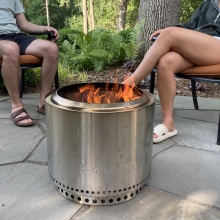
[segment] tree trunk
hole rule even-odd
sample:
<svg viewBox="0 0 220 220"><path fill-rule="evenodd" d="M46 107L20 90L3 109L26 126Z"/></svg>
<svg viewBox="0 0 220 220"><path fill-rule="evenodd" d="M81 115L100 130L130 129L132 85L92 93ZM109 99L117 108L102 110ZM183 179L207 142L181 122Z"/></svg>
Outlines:
<svg viewBox="0 0 220 220"><path fill-rule="evenodd" d="M118 26L118 30L124 30L125 28L126 20L126 16L127 8L128 0L120 0L119 7L119 15Z"/></svg>
<svg viewBox="0 0 220 220"><path fill-rule="evenodd" d="M142 59L148 48L150 47L151 43L148 39L151 34L155 31L170 25L178 24L179 23L181 8L180 0L142 0L140 1L139 12L138 21L139 23L143 21L144 21L144 26L142 29L138 39L139 43L143 42L142 46L139 51L139 59Z"/></svg>
<svg viewBox="0 0 220 220"><path fill-rule="evenodd" d="M87 0L82 0L83 14L83 30L86 35L88 32L88 24L87 9Z"/></svg>
<svg viewBox="0 0 220 220"><path fill-rule="evenodd" d="M94 13L93 0L90 0L90 29L93 30L94 30L95 26L94 17Z"/></svg>
<svg viewBox="0 0 220 220"><path fill-rule="evenodd" d="M46 3L46 15L47 21L47 25L50 26L49 15L49 10L48 5L49 7L48 2L48 0L46 0L45 5Z"/></svg>

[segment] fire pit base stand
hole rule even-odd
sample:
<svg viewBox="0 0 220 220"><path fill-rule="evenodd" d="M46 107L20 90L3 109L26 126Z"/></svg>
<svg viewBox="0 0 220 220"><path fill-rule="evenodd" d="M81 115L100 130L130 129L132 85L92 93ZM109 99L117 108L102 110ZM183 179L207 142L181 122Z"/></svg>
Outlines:
<svg viewBox="0 0 220 220"><path fill-rule="evenodd" d="M138 195L149 180L149 179L150 174L148 177L139 183L136 184L127 188L114 190L115 191L107 191L109 192L103 191L104 192L98 191L94 192L94 191L90 192L88 191L84 192L84 190L78 189L73 188L62 183L50 176L57 188L60 193L67 198L75 202L88 205L110 205L122 203L128 201ZM84 195L81 194L83 193Z"/></svg>

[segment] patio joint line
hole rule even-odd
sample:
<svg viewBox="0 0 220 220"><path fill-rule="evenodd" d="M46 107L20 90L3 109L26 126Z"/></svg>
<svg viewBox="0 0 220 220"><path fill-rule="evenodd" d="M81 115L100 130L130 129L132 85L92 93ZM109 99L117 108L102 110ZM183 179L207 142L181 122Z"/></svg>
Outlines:
<svg viewBox="0 0 220 220"><path fill-rule="evenodd" d="M196 150L203 151L211 153L220 154L220 152L219 151L207 150L209 149L196 148L191 146L183 145L176 143L177 145L174 147L178 147L185 148L183 147Z"/></svg>
<svg viewBox="0 0 220 220"><path fill-rule="evenodd" d="M44 136L46 135L46 130L36 119L35 122L38 127ZM40 120L41 120L41 119L40 118Z"/></svg>
<svg viewBox="0 0 220 220"><path fill-rule="evenodd" d="M48 163L46 162L32 161L28 160L23 162L29 164L33 164L36 165L34 164L39 165L43 165L48 166Z"/></svg>
<svg viewBox="0 0 220 220"><path fill-rule="evenodd" d="M148 187L155 190L162 192L164 192L172 196L174 196L178 197L178 198L192 203L195 204L208 208L215 210L220 211L220 208L215 206L207 205L209 204L203 203L198 201L185 196L182 196L175 193L170 192L165 190L150 186L147 185L147 187Z"/></svg>
<svg viewBox="0 0 220 220"><path fill-rule="evenodd" d="M20 161L18 162L14 162L8 163L0 164L0 167L11 165L22 164L23 162L24 161Z"/></svg>
<svg viewBox="0 0 220 220"><path fill-rule="evenodd" d="M191 120L196 121L208 123L215 124L217 125L219 123L215 122L207 121L199 119L188 118L184 116L182 116L182 117L178 115L179 118Z"/></svg>
<svg viewBox="0 0 220 220"><path fill-rule="evenodd" d="M36 150L39 145L40 147L40 145L43 141L45 138L45 136L43 136L39 141L34 148L26 157L23 161L24 162L28 160L32 155L35 150Z"/></svg>
<svg viewBox="0 0 220 220"><path fill-rule="evenodd" d="M70 219L71 220L75 220L79 217L81 216L89 210L92 206L84 205L82 205Z"/></svg>
<svg viewBox="0 0 220 220"><path fill-rule="evenodd" d="M10 98L7 98L3 100L0 100L0 102L2 102L10 100Z"/></svg>
<svg viewBox="0 0 220 220"><path fill-rule="evenodd" d="M26 163L30 164L34 164L46 166L49 164L45 162L31 161L20 161L18 162L14 162L8 163L0 164L0 168L1 167L12 165L22 164Z"/></svg>
<svg viewBox="0 0 220 220"><path fill-rule="evenodd" d="M160 151L154 155L153 154L152 159L156 158L158 155L164 152L169 150L174 147L175 147L175 144L171 145L171 146L164 149Z"/></svg>
<svg viewBox="0 0 220 220"><path fill-rule="evenodd" d="M40 145L46 137L46 131L42 125L37 122L37 125L41 131L43 136L39 141L34 148L23 161L27 161L32 155L35 150L36 150L39 145L40 147Z"/></svg>

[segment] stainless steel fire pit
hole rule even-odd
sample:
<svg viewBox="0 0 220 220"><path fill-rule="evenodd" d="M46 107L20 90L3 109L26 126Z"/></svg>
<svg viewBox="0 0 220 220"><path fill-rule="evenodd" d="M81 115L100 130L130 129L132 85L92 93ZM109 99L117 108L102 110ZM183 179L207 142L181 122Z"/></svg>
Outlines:
<svg viewBox="0 0 220 220"><path fill-rule="evenodd" d="M125 202L136 196L147 182L149 178L151 168L152 142L154 119L155 100L152 94L143 92L137 88L133 89L140 97L132 101L127 102L119 101L114 103L96 104L91 104L81 101L83 94L79 93L79 89L86 84L76 84L60 88L46 98L46 115L48 158L48 165L49 173L55 185L57 186L60 193L69 199L82 204L93 205L110 205ZM92 83L95 87L100 88L101 93L106 91L106 85L103 83ZM114 83L108 85L107 90L111 89Z"/></svg>

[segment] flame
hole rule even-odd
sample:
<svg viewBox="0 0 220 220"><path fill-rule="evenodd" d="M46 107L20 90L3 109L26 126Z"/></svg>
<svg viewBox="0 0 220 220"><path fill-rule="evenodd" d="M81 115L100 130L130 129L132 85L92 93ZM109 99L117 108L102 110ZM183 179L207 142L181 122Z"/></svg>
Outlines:
<svg viewBox="0 0 220 220"><path fill-rule="evenodd" d="M134 86L123 84L114 83L111 87L109 83L106 83L105 90L101 89L102 88L96 86L93 84L88 83L88 84L79 88L79 91L82 95L82 102L93 103L99 104L102 103L108 103L123 102L127 102L140 98L141 95L139 91L138 95L136 89L134 93Z"/></svg>

